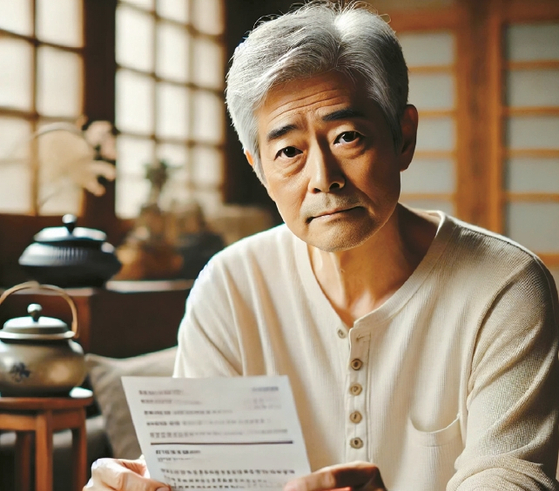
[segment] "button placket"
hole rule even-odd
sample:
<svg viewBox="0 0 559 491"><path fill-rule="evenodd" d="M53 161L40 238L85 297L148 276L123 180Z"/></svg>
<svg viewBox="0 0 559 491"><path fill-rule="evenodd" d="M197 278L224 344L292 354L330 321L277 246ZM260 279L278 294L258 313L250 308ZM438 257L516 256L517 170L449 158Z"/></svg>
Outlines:
<svg viewBox="0 0 559 491"><path fill-rule="evenodd" d="M367 424L366 401L369 396L367 384L368 374L368 362L370 339L369 334L360 334L352 329L349 333L350 347L348 366L348 389L347 393L348 403L346 407L347 412L346 417L346 432L347 458L353 460L367 460Z"/></svg>

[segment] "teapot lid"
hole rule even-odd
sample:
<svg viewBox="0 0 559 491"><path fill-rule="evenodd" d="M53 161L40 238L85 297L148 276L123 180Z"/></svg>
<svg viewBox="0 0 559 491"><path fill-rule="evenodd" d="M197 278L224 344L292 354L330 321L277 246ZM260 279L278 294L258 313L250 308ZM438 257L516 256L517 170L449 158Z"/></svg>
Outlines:
<svg viewBox="0 0 559 491"><path fill-rule="evenodd" d="M42 308L40 304L30 304L27 310L30 316L24 317L20 317L8 320L0 332L0 339L13 340L47 340L68 339L74 337L74 332L68 328L67 324L61 320L51 317L41 316Z"/></svg>
<svg viewBox="0 0 559 491"><path fill-rule="evenodd" d="M77 217L71 214L65 214L62 219L64 226L58 227L46 227L35 235L34 238L37 242L48 243L53 243L69 241L74 242L104 242L107 237L105 233L96 229L81 227L76 227Z"/></svg>

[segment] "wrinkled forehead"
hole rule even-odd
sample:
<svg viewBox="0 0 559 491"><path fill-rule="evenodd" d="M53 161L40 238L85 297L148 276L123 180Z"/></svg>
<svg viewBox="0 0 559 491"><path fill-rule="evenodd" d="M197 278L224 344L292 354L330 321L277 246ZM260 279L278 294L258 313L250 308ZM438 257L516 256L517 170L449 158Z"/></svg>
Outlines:
<svg viewBox="0 0 559 491"><path fill-rule="evenodd" d="M294 79L272 86L254 112L258 127L278 119L287 119L291 116L308 112L314 112L320 116L340 106L356 106L366 102L365 91L357 87L354 80L342 73L333 71L309 77Z"/></svg>

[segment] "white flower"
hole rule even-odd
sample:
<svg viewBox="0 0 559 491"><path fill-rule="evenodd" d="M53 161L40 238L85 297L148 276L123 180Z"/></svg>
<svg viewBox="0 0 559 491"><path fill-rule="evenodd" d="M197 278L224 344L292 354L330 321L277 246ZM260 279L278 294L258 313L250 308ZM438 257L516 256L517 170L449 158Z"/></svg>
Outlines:
<svg viewBox="0 0 559 491"><path fill-rule="evenodd" d="M110 181L114 180L116 176L115 164L99 159L99 157L112 161L116 160L114 137L112 133L112 125L108 122L99 121L91 124L86 132L82 132L74 125L67 123L54 123L46 125L37 132L39 165L39 181L40 185L39 204L41 205L62 188L70 182L87 190L96 196L101 196L106 191L97 178L102 177Z"/></svg>
<svg viewBox="0 0 559 491"><path fill-rule="evenodd" d="M107 121L93 121L84 132L84 136L87 142L94 148L98 149L100 158L111 161L116 160L116 140L113 134L113 127L111 123Z"/></svg>

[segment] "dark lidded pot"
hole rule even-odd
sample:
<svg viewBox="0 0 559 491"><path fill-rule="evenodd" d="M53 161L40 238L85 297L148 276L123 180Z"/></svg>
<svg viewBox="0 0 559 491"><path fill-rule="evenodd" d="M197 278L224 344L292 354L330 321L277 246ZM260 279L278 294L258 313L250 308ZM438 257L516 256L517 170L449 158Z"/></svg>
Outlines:
<svg viewBox="0 0 559 491"><path fill-rule="evenodd" d="M73 287L100 287L121 269L121 264L115 253L115 249L110 243L106 242L106 234L99 230L81 227L76 227L76 217L72 215L64 215L63 220L64 227L46 227L34 236L35 241L24 250L18 261L23 270L28 274L30 278L44 284L51 284L66 288Z"/></svg>
<svg viewBox="0 0 559 491"><path fill-rule="evenodd" d="M36 303L28 306L29 316L9 319L0 330L0 396L5 397L14 397L67 396L72 388L81 384L86 376L84 353L80 345L71 339L78 336L77 312L74 302L63 289L50 285L40 285L35 282L28 282L13 287L5 291L0 298L0 304L10 295L19 290L31 288L53 290L63 296L68 303L72 311L73 320L71 329L61 320L54 318L41 316L42 307Z"/></svg>

